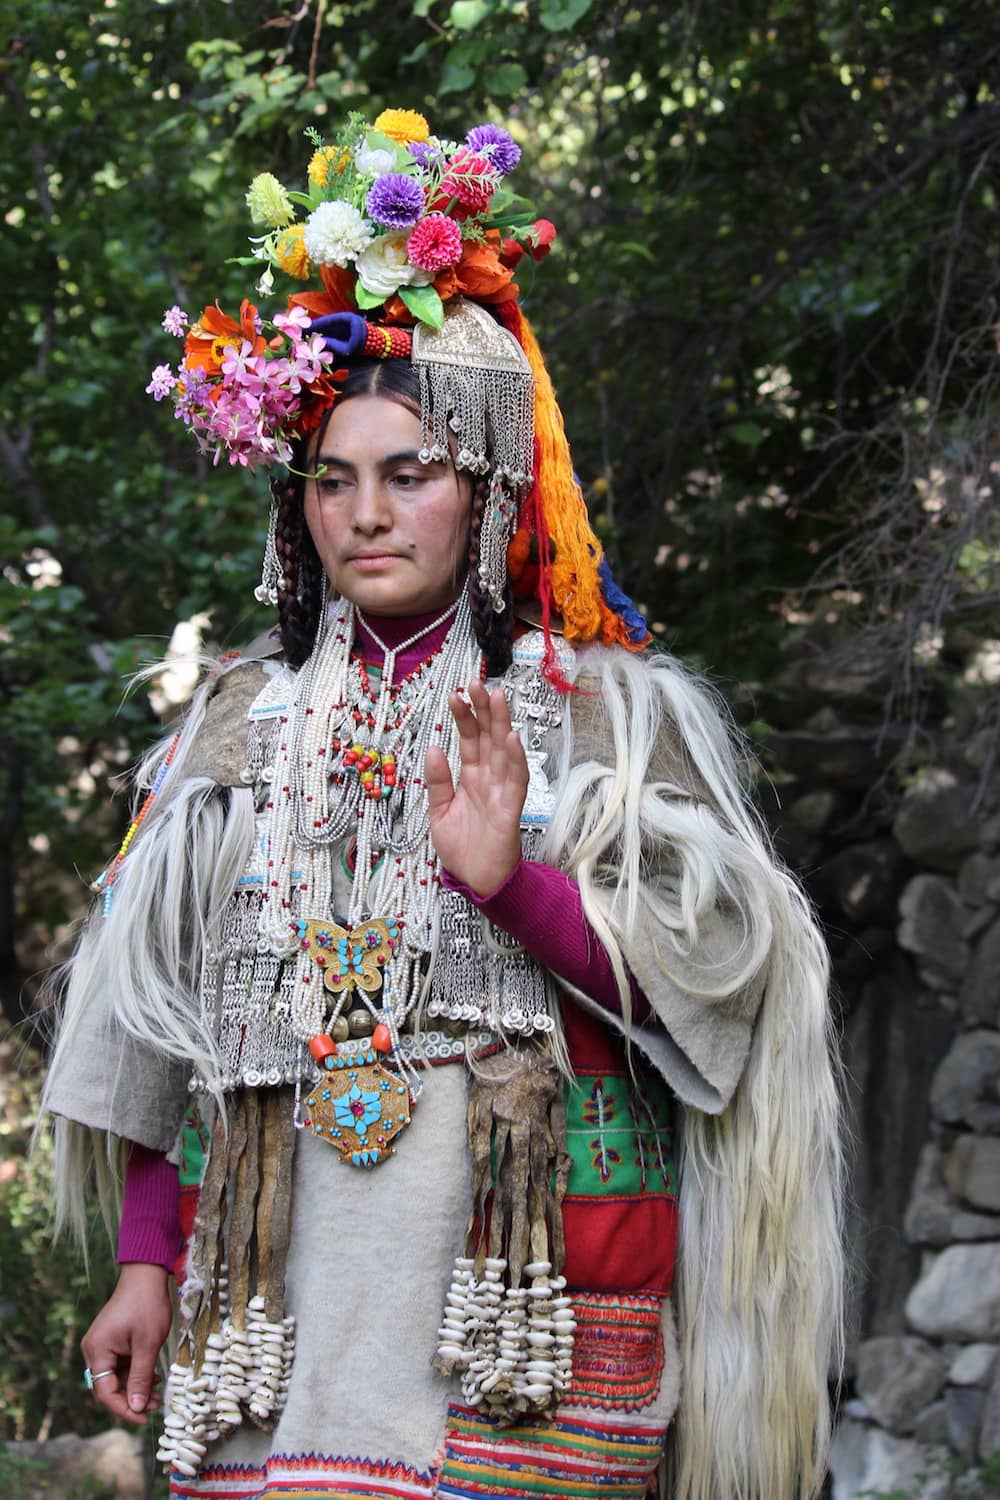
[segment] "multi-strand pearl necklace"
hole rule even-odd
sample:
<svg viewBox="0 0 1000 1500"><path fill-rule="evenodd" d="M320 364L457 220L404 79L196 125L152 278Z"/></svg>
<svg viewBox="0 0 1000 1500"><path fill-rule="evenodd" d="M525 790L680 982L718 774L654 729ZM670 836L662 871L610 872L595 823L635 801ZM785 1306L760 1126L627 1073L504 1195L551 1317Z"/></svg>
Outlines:
<svg viewBox="0 0 1000 1500"><path fill-rule="evenodd" d="M327 1030L348 999L325 990L322 973L300 943L301 921L333 919L333 847L354 835L356 848L348 923L354 925L370 918L394 921L401 935L384 966L382 990L376 998L355 991L350 1003L364 1002L390 1028L392 1051L398 1053L398 1029L421 995L424 957L434 948L438 923L439 862L432 846L423 770L427 749L436 744L444 751L453 779L459 775L458 732L448 706L449 693L462 690L480 673L481 654L474 636L466 593L433 622L394 647L387 647L365 620L365 628L384 656L376 698L363 667L352 659L356 612L351 602L337 599L327 616L312 654L299 674L287 719L281 723L265 833L266 889L260 925L260 941L280 959L298 958L291 1020L297 1036L304 1042ZM454 620L441 649L396 686L393 678L397 657L441 626L454 613ZM377 765L383 781L375 796L364 776ZM292 918L293 871L300 923Z"/></svg>

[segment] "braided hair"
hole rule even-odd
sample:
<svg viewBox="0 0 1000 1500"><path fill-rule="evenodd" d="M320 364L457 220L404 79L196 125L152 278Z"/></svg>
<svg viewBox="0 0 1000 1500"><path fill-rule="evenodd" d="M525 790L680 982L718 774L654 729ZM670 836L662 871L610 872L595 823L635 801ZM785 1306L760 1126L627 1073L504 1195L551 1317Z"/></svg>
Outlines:
<svg viewBox="0 0 1000 1500"><path fill-rule="evenodd" d="M275 539L282 574L278 594L278 631L285 657L294 669L302 665L313 649L325 600L325 580L322 565L304 517L305 479L309 464L308 439L298 443L292 462L293 473L272 481L272 493L278 504ZM497 614L479 580L479 543L488 489L488 476L480 476L473 482L469 556L470 604L474 630L489 676L502 675L512 660L510 585L505 583L505 610ZM402 359L357 359L340 389L339 403L356 396L377 395L400 403L419 417L421 412L419 376L409 360ZM317 434L316 451L320 448L328 412Z"/></svg>

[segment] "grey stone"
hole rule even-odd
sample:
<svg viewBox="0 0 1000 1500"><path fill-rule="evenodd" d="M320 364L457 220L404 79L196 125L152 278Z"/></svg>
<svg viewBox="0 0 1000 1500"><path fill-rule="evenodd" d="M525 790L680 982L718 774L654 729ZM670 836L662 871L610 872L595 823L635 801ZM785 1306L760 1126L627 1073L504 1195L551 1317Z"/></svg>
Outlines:
<svg viewBox="0 0 1000 1500"><path fill-rule="evenodd" d="M910 1243L934 1247L944 1247L955 1242L974 1242L1000 1238L1000 1218L963 1209L952 1198L944 1182L942 1173L943 1153L937 1145L931 1142L924 1147L914 1178L904 1221L905 1236Z"/></svg>
<svg viewBox="0 0 1000 1500"><path fill-rule="evenodd" d="M974 1133L982 1135L1000 1135L1000 1102L996 1103L977 1103L969 1106L967 1110L967 1122Z"/></svg>
<svg viewBox="0 0 1000 1500"><path fill-rule="evenodd" d="M787 809L787 817L806 833L813 835L820 833L827 827L836 812L839 800L834 792L827 790L820 790L810 792L795 799Z"/></svg>
<svg viewBox="0 0 1000 1500"><path fill-rule="evenodd" d="M143 1438L120 1430L111 1430L90 1439L68 1434L42 1442L8 1443L4 1445L15 1472L24 1463L23 1472L17 1474L17 1494L20 1500L53 1500L57 1496L87 1495L87 1500L147 1500L148 1492Z"/></svg>
<svg viewBox="0 0 1000 1500"><path fill-rule="evenodd" d="M985 1460L1000 1452L1000 1364L997 1364L988 1392L982 1417L979 1444L979 1457Z"/></svg>
<svg viewBox="0 0 1000 1500"><path fill-rule="evenodd" d="M776 732L768 738L767 745L783 768L797 777L809 776L813 780L839 787L867 789L891 763L902 742L902 731L890 730L886 733L857 729L821 730L809 729Z"/></svg>
<svg viewBox="0 0 1000 1500"><path fill-rule="evenodd" d="M897 847L889 838L851 845L839 851L827 860L823 874L825 884L829 886L841 910L858 925L883 922L887 926L894 923L896 900L903 863Z"/></svg>
<svg viewBox="0 0 1000 1500"><path fill-rule="evenodd" d="M969 950L962 938L964 910L953 884L937 874L919 874L908 882L899 900L901 920L898 930L898 940L901 946L918 957L927 970L952 983L961 981L969 960Z"/></svg>
<svg viewBox="0 0 1000 1500"><path fill-rule="evenodd" d="M855 1422L848 1419L840 1422L833 1438L830 1455L830 1468L832 1479L832 1500L861 1500L880 1495L904 1495L909 1500L948 1500L950 1486L949 1477L933 1448L910 1439L895 1437L872 1425Z"/></svg>
<svg viewBox="0 0 1000 1500"><path fill-rule="evenodd" d="M933 1347L922 1339L911 1337L879 1337L862 1342L857 1351L857 1388L875 1420L889 1430L902 1434L912 1431L917 1416L940 1393L946 1378L947 1364Z"/></svg>
<svg viewBox="0 0 1000 1500"><path fill-rule="evenodd" d="M1000 815L996 815L983 821L980 841L984 850L991 853L1000 849Z"/></svg>
<svg viewBox="0 0 1000 1500"><path fill-rule="evenodd" d="M963 1034L956 1038L949 1052L938 1066L931 1087L931 1107L937 1119L955 1125L968 1120L968 1109L975 1104L996 1102L1000 1097L1000 1032L978 1029Z"/></svg>
<svg viewBox="0 0 1000 1500"><path fill-rule="evenodd" d="M960 897L967 906L980 907L987 900L987 888L993 880L1000 878L1000 861L991 859L980 851L975 851L963 862L958 873L958 889Z"/></svg>
<svg viewBox="0 0 1000 1500"><path fill-rule="evenodd" d="M951 1446L960 1456L969 1461L973 1460L978 1448L980 1432L986 1401L986 1392L972 1388L949 1387L945 1393L948 1424L948 1439Z"/></svg>
<svg viewBox="0 0 1000 1500"><path fill-rule="evenodd" d="M989 927L976 946L961 991L961 1001L963 1013L969 1022L996 1025L1000 1014L1000 919Z"/></svg>
<svg viewBox="0 0 1000 1500"><path fill-rule="evenodd" d="M963 1347L953 1360L948 1373L948 1381L951 1385L983 1388L990 1384L997 1362L997 1357L1000 1350L996 1345L984 1343L975 1343Z"/></svg>
<svg viewBox="0 0 1000 1500"><path fill-rule="evenodd" d="M1000 1213L1000 1139L986 1136L962 1135L957 1138L944 1158L943 1173L945 1181L955 1196L978 1208Z"/></svg>
<svg viewBox="0 0 1000 1500"><path fill-rule="evenodd" d="M977 910L973 910L971 915L967 917L963 924L962 935L967 942L972 943L995 921L995 911L992 905L985 905Z"/></svg>
<svg viewBox="0 0 1000 1500"><path fill-rule="evenodd" d="M1000 1242L971 1245L952 1245L941 1252L913 1288L906 1302L906 1314L911 1326L919 1332L933 1338L975 1341L1000 1338Z"/></svg>
<svg viewBox="0 0 1000 1500"><path fill-rule="evenodd" d="M948 1414L946 1402L943 1398L933 1402L917 1415L913 1428L912 1436L917 1442L935 1445L947 1444L948 1440Z"/></svg>
<svg viewBox="0 0 1000 1500"><path fill-rule="evenodd" d="M904 853L916 863L934 869L952 870L958 867L965 856L977 848L980 841L980 823L972 809L975 796L975 785L958 780L953 773L943 768L925 769L903 796L893 827L896 838Z"/></svg>

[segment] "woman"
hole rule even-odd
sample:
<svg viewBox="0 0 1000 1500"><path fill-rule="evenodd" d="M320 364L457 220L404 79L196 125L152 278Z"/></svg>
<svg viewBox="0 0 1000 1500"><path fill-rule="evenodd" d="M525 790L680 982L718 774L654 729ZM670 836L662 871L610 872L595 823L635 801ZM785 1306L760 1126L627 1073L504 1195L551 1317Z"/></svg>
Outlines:
<svg viewBox="0 0 1000 1500"><path fill-rule="evenodd" d="M196 696L180 732L140 770L143 800L77 955L46 1099L57 1120L64 1215L81 1216L83 1153L94 1130L129 1144L117 1290L84 1339L88 1384L111 1413L141 1422L154 1407L152 1367L170 1323L169 1269L182 1244L177 1180L199 1182L161 1448L174 1495L643 1495L657 1467L675 1409L674 1490L691 1500L816 1494L828 1430L825 1384L839 1332L839 1164L822 945L801 892L775 864L740 792L728 730L712 697L668 657L642 654L646 628L611 582L582 505L545 368L515 299L510 263L547 237L518 221L501 184L518 150L499 126L477 127L462 145L437 141L412 111L390 111L315 152L304 224L275 179L256 179L248 198L274 265L297 276L318 268L324 291L297 293L268 329L248 302L237 322L210 308L187 333L182 370L153 376L204 444L240 463L291 463L275 494L263 592L279 603L279 641L223 662ZM189 1159L192 1132L209 1146L203 1169ZM679 1199L680 1283L672 1300Z"/></svg>

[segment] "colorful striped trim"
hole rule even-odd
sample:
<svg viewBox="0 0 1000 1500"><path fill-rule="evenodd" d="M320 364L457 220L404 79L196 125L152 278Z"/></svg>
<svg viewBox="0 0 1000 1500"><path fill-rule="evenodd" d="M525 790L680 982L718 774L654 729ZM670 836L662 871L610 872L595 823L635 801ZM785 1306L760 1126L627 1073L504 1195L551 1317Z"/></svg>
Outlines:
<svg viewBox="0 0 1000 1500"><path fill-rule="evenodd" d="M481 1496L503 1496L505 1500L641 1500L662 1456L667 1426L623 1421L596 1423L559 1417L552 1421L525 1421L512 1428L498 1429L471 1408L450 1408L444 1457L435 1494L443 1500L475 1500Z"/></svg>
<svg viewBox="0 0 1000 1500"><path fill-rule="evenodd" d="M294 1456L272 1455L265 1467L215 1466L204 1468L195 1479L186 1479L176 1473L171 1476L170 1500L429 1500L434 1493L434 1476L399 1463L350 1457L328 1457L312 1454Z"/></svg>
<svg viewBox="0 0 1000 1500"><path fill-rule="evenodd" d="M664 1364L664 1345L662 1331L663 1297L648 1294L624 1295L573 1293L573 1307L577 1326L574 1338L572 1378L563 1402L567 1405L598 1406L608 1410L634 1411L653 1403L659 1391Z"/></svg>

